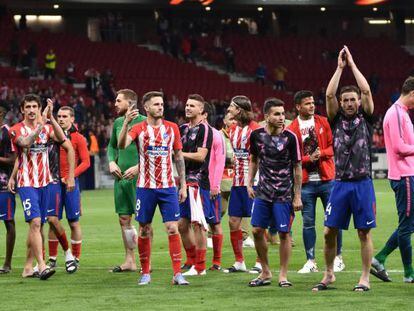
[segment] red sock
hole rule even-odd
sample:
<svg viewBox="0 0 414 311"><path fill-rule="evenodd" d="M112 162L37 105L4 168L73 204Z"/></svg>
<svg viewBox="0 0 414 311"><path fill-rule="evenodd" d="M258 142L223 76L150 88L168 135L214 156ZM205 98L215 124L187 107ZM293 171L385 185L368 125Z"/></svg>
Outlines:
<svg viewBox="0 0 414 311"><path fill-rule="evenodd" d="M195 264L196 260L196 249L195 245L193 245L189 248L185 248L186 254L187 259L185 263L186 265L190 265L191 266Z"/></svg>
<svg viewBox="0 0 414 311"><path fill-rule="evenodd" d="M172 263L173 271L174 275L181 272L181 252L180 235L178 234L172 234L174 235L169 235L169 250Z"/></svg>
<svg viewBox="0 0 414 311"><path fill-rule="evenodd" d="M197 249L196 252L196 256L195 269L199 272L201 272L206 269L206 249Z"/></svg>
<svg viewBox="0 0 414 311"><path fill-rule="evenodd" d="M213 259L212 263L220 266L221 264L222 251L223 235L221 234L217 234L212 236L213 246Z"/></svg>
<svg viewBox="0 0 414 311"><path fill-rule="evenodd" d="M150 272L150 262L151 246L150 239L149 237L143 238L145 237L139 237L138 240L138 249L141 266L142 272L142 274L149 274Z"/></svg>
<svg viewBox="0 0 414 311"><path fill-rule="evenodd" d="M64 232L60 235L56 235L59 242L62 248L65 252L69 249L68 241L66 235L66 233ZM57 249L56 251L56 257L57 255Z"/></svg>
<svg viewBox="0 0 414 311"><path fill-rule="evenodd" d="M71 240L72 252L73 256L77 259L79 260L80 259L81 251L82 241L77 241Z"/></svg>
<svg viewBox="0 0 414 311"><path fill-rule="evenodd" d="M242 230L237 230L239 231L234 231L230 233L231 237L231 242L232 246L236 261L239 262L243 262L244 260L242 248L243 239L243 235Z"/></svg>
<svg viewBox="0 0 414 311"><path fill-rule="evenodd" d="M56 258L58 254L58 249L59 241L57 240L48 240L49 253L49 257L53 257Z"/></svg>

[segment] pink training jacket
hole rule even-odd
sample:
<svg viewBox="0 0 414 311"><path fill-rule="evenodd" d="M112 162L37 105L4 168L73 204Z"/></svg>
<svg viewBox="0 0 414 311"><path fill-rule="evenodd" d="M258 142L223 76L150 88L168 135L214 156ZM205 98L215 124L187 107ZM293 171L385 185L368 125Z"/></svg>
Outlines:
<svg viewBox="0 0 414 311"><path fill-rule="evenodd" d="M384 118L383 126L386 150L388 166L388 178L392 180L399 180L403 177L410 176L414 176L414 133L413 126L408 113L408 108L398 100L397 102L388 109Z"/></svg>
<svg viewBox="0 0 414 311"><path fill-rule="evenodd" d="M210 188L213 189L219 190L223 174L225 163L225 143L221 132L214 128L212 128L213 135L212 146L210 153L209 172Z"/></svg>

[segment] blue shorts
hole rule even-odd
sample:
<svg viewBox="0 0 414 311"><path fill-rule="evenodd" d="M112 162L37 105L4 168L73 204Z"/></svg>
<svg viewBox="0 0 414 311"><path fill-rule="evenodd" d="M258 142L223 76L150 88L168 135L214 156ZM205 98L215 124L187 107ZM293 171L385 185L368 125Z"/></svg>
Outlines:
<svg viewBox="0 0 414 311"><path fill-rule="evenodd" d="M9 192L0 192L0 220L8 221L14 219L15 209L15 195Z"/></svg>
<svg viewBox="0 0 414 311"><path fill-rule="evenodd" d="M374 189L372 181L369 177L364 179L355 181L335 181L333 185L329 201L325 213L325 226L335 228L347 230L349 226L351 215L353 215L354 225L355 229L368 229L376 227L376 203Z"/></svg>
<svg viewBox="0 0 414 311"><path fill-rule="evenodd" d="M171 188L158 189L140 188L136 188L136 215L135 219L140 223L146 224L152 222L156 207L158 204L163 220L163 222L178 221L180 215L180 211L178 202L178 195L176 187L169 187Z"/></svg>
<svg viewBox="0 0 414 311"><path fill-rule="evenodd" d="M22 202L25 217L25 221L28 222L35 218L41 218L41 222L45 224L47 217L47 209L49 205L49 198L48 187L47 186L38 188L30 187L24 187L16 188Z"/></svg>
<svg viewBox="0 0 414 311"><path fill-rule="evenodd" d="M49 205L47 209L47 216L55 216L55 217L59 216L60 213L61 215L61 183L59 182L56 182L48 184L49 200Z"/></svg>
<svg viewBox="0 0 414 311"><path fill-rule="evenodd" d="M230 194L228 212L228 216L241 217L251 217L251 213L252 209L253 201L248 195L247 188L246 186L232 186ZM256 191L256 186L252 188Z"/></svg>
<svg viewBox="0 0 414 311"><path fill-rule="evenodd" d="M201 200L203 206L203 210L206 222L209 224L216 224L220 222L220 219L216 217L214 209L212 206L210 199L210 191L202 188L199 188L200 192ZM191 219L191 209L188 188L187 189L187 198L184 202L180 204L180 210L181 218Z"/></svg>
<svg viewBox="0 0 414 311"><path fill-rule="evenodd" d="M255 198L253 203L251 219L251 223L253 227L258 227L266 229L270 226L280 232L290 232L292 223L295 216L293 208L291 202L270 202L259 198Z"/></svg>
<svg viewBox="0 0 414 311"><path fill-rule="evenodd" d="M70 222L78 222L81 215L81 200L79 183L78 178L75 178L75 188L73 191L69 192L66 191L66 185L64 184L61 185L61 193L62 195L61 206L58 217L60 221L62 218L63 208L62 204L63 204L67 220Z"/></svg>

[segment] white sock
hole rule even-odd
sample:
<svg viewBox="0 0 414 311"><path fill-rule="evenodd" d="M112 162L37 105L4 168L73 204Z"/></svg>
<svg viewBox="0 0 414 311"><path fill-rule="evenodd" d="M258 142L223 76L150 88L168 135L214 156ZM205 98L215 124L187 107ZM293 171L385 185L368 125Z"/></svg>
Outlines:
<svg viewBox="0 0 414 311"><path fill-rule="evenodd" d="M74 258L72 254L70 249L69 248L66 252L65 250L65 262L72 261L74 260Z"/></svg>

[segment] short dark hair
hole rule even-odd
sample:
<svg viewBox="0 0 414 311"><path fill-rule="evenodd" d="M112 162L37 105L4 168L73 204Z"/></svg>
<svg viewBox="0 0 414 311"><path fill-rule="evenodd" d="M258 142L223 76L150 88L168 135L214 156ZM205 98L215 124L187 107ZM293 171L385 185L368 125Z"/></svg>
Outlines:
<svg viewBox="0 0 414 311"><path fill-rule="evenodd" d="M136 92L130 89L121 89L116 92L117 95L122 94L125 98L125 99L129 101L133 101L137 102L138 98Z"/></svg>
<svg viewBox="0 0 414 311"><path fill-rule="evenodd" d="M269 114L268 113L272 107L284 107L285 103L281 100L277 98L271 97L272 98L267 98L264 103L263 109L263 113L265 114Z"/></svg>
<svg viewBox="0 0 414 311"><path fill-rule="evenodd" d="M403 96L404 95L407 95L409 92L414 91L414 76L410 76L404 81L401 92Z"/></svg>
<svg viewBox="0 0 414 311"><path fill-rule="evenodd" d="M39 108L41 108L41 101L40 96L37 95L32 93L28 93L30 94L25 94L20 103L20 109L24 108L24 104L27 102L34 101L38 103Z"/></svg>
<svg viewBox="0 0 414 311"><path fill-rule="evenodd" d="M294 94L294 104L299 106L304 98L313 97L313 93L310 91L306 90L302 90L297 92Z"/></svg>
<svg viewBox="0 0 414 311"><path fill-rule="evenodd" d="M74 109L72 107L68 106L63 106L58 109L64 111L69 111L70 116L73 117L74 117L75 113L74 114Z"/></svg>
<svg viewBox="0 0 414 311"><path fill-rule="evenodd" d="M232 98L231 101L233 103L240 109L240 114L235 117L235 119L239 122L240 122L243 127L249 124L254 117L252 110L252 105L250 100L247 96L241 95L237 95Z"/></svg>
<svg viewBox="0 0 414 311"><path fill-rule="evenodd" d="M154 97L162 97L163 99L164 94L162 92L156 91L151 91L146 93L145 93L142 98L142 104L144 104L148 101L152 99Z"/></svg>
<svg viewBox="0 0 414 311"><path fill-rule="evenodd" d="M340 89L340 93L339 95L341 99L343 93L355 92L358 96L359 99L361 95L361 92L359 88L357 86L353 85L347 85L349 86L345 86Z"/></svg>
<svg viewBox="0 0 414 311"><path fill-rule="evenodd" d="M204 98L200 95L198 94L190 94L189 96L188 94L188 99L195 100L201 102L203 105L205 102Z"/></svg>
<svg viewBox="0 0 414 311"><path fill-rule="evenodd" d="M206 113L207 115L207 120L210 125L214 126L215 121L215 117L216 111L215 107L212 103L208 102L204 102L204 106L203 113Z"/></svg>

